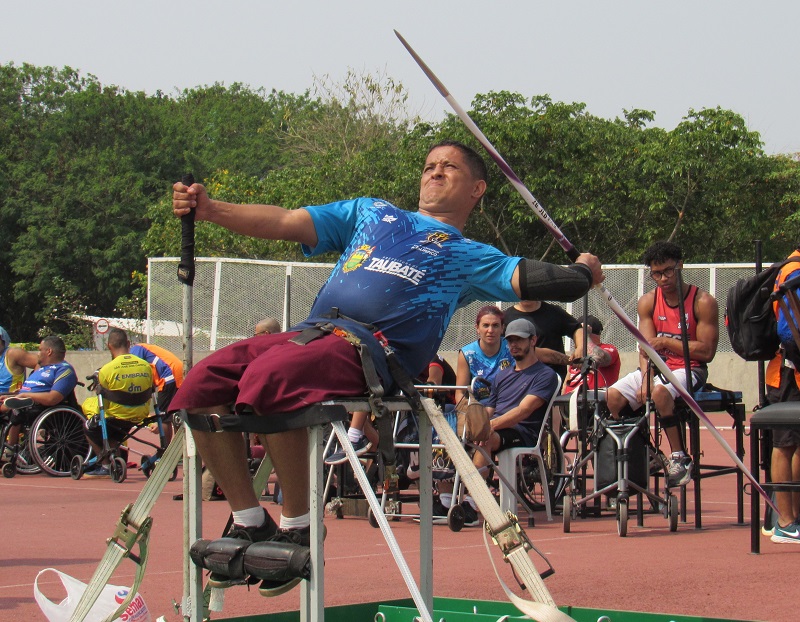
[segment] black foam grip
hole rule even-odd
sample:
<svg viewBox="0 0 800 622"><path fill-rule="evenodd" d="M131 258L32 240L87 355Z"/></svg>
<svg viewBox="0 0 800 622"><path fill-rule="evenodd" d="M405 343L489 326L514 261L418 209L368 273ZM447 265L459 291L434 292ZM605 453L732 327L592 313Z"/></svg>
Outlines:
<svg viewBox="0 0 800 622"><path fill-rule="evenodd" d="M181 217L181 255L180 262L178 266L177 275L180 282L189 286L193 285L195 274L194 247L195 241L194 231L195 225L195 216L194 209L187 214ZM190 186L195 183L193 175L190 172L181 178L181 182L186 186Z"/></svg>
<svg viewBox="0 0 800 622"><path fill-rule="evenodd" d="M580 255L580 253L577 248L573 246L567 253L569 259L574 262L577 260Z"/></svg>

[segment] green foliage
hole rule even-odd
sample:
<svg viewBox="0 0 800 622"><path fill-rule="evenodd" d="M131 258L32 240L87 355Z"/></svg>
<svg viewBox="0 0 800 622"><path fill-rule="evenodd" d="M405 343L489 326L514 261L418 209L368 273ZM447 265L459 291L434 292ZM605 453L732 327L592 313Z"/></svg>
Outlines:
<svg viewBox="0 0 800 622"><path fill-rule="evenodd" d="M42 327L83 339L80 327L68 324L70 312L145 317L146 256L179 256L180 223L171 213L170 184L190 170L215 198L236 203L271 203L292 209L357 196L375 196L412 210L417 206L421 164L430 145L444 138L462 140L482 150L457 117L451 115L437 123L427 123L409 110L405 87L385 75L350 72L340 85L323 76L304 94L296 95L238 84L205 86L184 91L175 97L128 92L71 69L0 64L0 261L0 321L16 338L32 340ZM768 259L786 255L800 237L800 163L793 157L764 155L759 138L736 113L718 108L691 110L671 132L654 126L655 112L633 109L615 120L592 116L582 103L554 102L547 94L530 97L504 91L477 95L470 114L576 248L594 251L606 263L638 262L643 250L655 239L673 239L684 247L689 262L752 260L751 239L763 239ZM467 226L466 234L511 253L562 262L566 259L530 209L496 166L490 166L489 190ZM209 223L197 223L196 255L303 260L298 245L241 237Z"/></svg>
<svg viewBox="0 0 800 622"><path fill-rule="evenodd" d="M38 332L38 337L43 338L50 335L60 335L69 349L83 349L92 347L92 325L79 317L87 312L86 297L81 294L75 285L59 277L55 277L50 290L45 296L43 309L37 313L37 319L41 321L42 326Z"/></svg>

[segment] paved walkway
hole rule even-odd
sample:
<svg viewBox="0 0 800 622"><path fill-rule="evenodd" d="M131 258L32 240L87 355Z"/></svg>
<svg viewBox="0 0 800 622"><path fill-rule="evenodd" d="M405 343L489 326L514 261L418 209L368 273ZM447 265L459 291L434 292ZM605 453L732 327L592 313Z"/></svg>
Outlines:
<svg viewBox="0 0 800 622"><path fill-rule="evenodd" d="M703 480L703 530L694 530L691 486L689 492L689 523L680 523L677 533L669 533L667 521L659 515L647 515L641 529L632 517L627 538L618 538L613 516L573 520L571 534L564 534L560 518L549 524L543 513L536 513L536 527L528 531L533 541L548 556L557 573L546 581L557 603L578 606L778 622L798 620L794 579L783 583L778 577L796 577L800 561L800 546L774 544L764 539L760 557L749 554L749 527L736 525L735 476L725 476ZM122 509L135 498L146 480L135 471L123 485L104 480L57 479L42 475L0 479L3 535L0 558L0 620L45 620L33 599L33 582L38 570L52 566L85 581L91 577ZM349 517L342 520L326 519L326 605L334 605L409 597L382 535L362 518ZM434 528L435 595L503 601L504 596L490 566L480 528L466 528L457 534L439 525ZM169 622L182 619L172 611L172 601L180 601L182 588L181 553L182 503L171 499L182 487L180 478L167 486L155 508L149 569L141 590L154 618L164 614ZM228 591L224 613L214 619L297 609L298 590L269 601L243 587ZM419 565L418 525L406 518L391 525L412 569ZM226 502L204 503L204 535L216 538L229 514ZM703 432L703 446L708 462L727 463L708 432ZM124 561L113 583L130 586L135 567ZM42 586L55 601L64 596L52 580ZM280 508L266 500L269 511L277 518ZM504 565L504 580L511 586L514 580ZM730 424L727 416L715 417L720 426ZM749 500L746 496L745 518L749 521Z"/></svg>

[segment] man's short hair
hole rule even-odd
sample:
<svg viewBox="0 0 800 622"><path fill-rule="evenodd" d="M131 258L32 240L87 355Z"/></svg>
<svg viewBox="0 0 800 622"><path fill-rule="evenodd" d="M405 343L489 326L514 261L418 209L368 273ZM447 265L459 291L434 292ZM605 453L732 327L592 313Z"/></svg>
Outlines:
<svg viewBox="0 0 800 622"><path fill-rule="evenodd" d="M120 349L129 346L129 339L127 333L122 329L114 327L109 330L107 343L109 348Z"/></svg>
<svg viewBox="0 0 800 622"><path fill-rule="evenodd" d="M591 315L587 315L581 320L582 324L587 325L591 328L592 334L599 335L601 334L603 329L603 325L600 319L595 316Z"/></svg>
<svg viewBox="0 0 800 622"><path fill-rule="evenodd" d="M49 348L63 360L66 353L66 347L64 341L59 337L54 335L50 335L42 339L42 344L44 344L46 348Z"/></svg>
<svg viewBox="0 0 800 622"><path fill-rule="evenodd" d="M267 317L258 322L255 326L254 335L271 334L276 334L282 332L281 324L275 319L271 317Z"/></svg>
<svg viewBox="0 0 800 622"><path fill-rule="evenodd" d="M484 160L478 152L464 144L458 141L450 140L444 140L433 145L428 151L428 155L435 149L442 147L452 147L458 150L464 157L472 175L475 179L487 181L488 175L488 170Z"/></svg>
<svg viewBox="0 0 800 622"><path fill-rule="evenodd" d="M650 266L655 263L660 264L670 261L680 262L683 257L681 247L673 243L666 241L658 241L651 245L645 252L642 259L642 263L646 266Z"/></svg>

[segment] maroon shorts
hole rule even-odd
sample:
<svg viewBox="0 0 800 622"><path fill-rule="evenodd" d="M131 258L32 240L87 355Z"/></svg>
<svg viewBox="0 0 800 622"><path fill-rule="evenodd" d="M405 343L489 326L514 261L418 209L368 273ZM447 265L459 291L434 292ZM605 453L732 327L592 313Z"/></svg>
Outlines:
<svg viewBox="0 0 800 622"><path fill-rule="evenodd" d="M338 336L326 335L301 346L289 341L298 332L289 332L256 336L230 345L209 355L191 369L171 403L170 410L190 409L235 405L237 412L249 408L259 414L291 412L318 402L338 397L350 397L366 395L367 389L358 352L354 346Z"/></svg>

